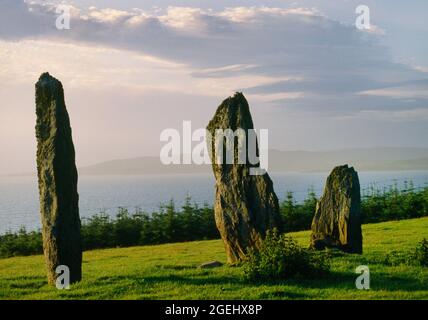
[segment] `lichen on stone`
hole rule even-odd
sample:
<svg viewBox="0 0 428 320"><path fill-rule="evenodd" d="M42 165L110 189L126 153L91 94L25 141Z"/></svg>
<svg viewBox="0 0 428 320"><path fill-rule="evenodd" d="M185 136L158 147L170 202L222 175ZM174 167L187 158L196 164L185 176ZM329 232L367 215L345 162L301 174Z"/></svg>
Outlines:
<svg viewBox="0 0 428 320"><path fill-rule="evenodd" d="M36 127L37 149L37 165L43 240L43 246L47 269L49 284L55 284L57 276L56 271L57 266L64 265L70 269L70 283L81 281L82 246L81 242L79 209L78 205L79 197L77 189L78 176L75 161L75 151L73 143L69 116L65 105L63 87L60 81L49 75L49 73L43 73L36 84L36 110L37 120Z"/></svg>
<svg viewBox="0 0 428 320"><path fill-rule="evenodd" d="M224 100L218 108L213 118L208 124L207 129L213 139L208 141L208 146L213 165L213 172L216 180L215 193L215 216L216 224L224 243L229 264L244 260L249 248L258 248L267 231L280 226L280 220L278 199L274 191L272 181L267 173L263 175L250 175L250 168L260 166L252 164L248 161L242 164L237 164L238 144L233 144L235 162L231 164L216 162L215 133L217 129L245 130L254 129L253 122L247 101L242 93L236 93L235 95Z"/></svg>
<svg viewBox="0 0 428 320"><path fill-rule="evenodd" d="M362 235L361 226L362 220L360 187L358 175L354 168L345 165L334 168L330 175L328 176L322 197L317 204L315 214L312 222L311 247L315 249L323 249L327 247L337 248L350 253L362 253Z"/></svg>

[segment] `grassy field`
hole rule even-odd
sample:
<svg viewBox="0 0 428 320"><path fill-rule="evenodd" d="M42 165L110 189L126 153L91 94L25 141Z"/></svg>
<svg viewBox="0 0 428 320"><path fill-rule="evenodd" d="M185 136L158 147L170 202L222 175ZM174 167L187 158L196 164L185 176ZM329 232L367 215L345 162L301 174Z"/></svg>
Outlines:
<svg viewBox="0 0 428 320"><path fill-rule="evenodd" d="M367 225L363 227L364 255L340 255L333 258L331 275L325 278L312 280L294 279L279 282L251 283L243 279L241 267L224 266L214 269L198 269L201 263L213 260L225 262L225 254L221 240L138 247L89 251L84 253L83 265L84 279L81 283L72 286L70 290L59 290L47 286L42 256L19 257L0 260L0 299L428 299L428 268L412 266L390 266L383 264L382 257L392 250L412 250L423 237L428 238L428 218L415 219ZM369 265L371 275L371 289L362 291L355 288L355 268L359 265ZM303 245L308 246L309 232L298 232L291 235Z"/></svg>

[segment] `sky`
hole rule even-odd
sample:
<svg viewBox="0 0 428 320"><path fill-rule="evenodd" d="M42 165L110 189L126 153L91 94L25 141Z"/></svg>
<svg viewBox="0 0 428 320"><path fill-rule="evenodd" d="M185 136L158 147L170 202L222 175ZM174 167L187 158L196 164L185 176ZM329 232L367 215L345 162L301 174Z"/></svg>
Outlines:
<svg viewBox="0 0 428 320"><path fill-rule="evenodd" d="M84 0L66 1L0 0L0 174L6 174L35 171L35 118L34 85L41 73L47 71L63 82L67 107L71 118L78 165L83 166L114 159L159 155L163 143L159 138L163 129L174 128L181 130L183 121L191 120L193 129L205 128L220 102L237 91L242 91L249 102L256 129L269 129L269 147L284 150L325 150L385 146L408 147L428 147L428 42L427 1L353 0L252 1L234 0L189 1L167 0ZM58 3L72 6L69 30L58 30L55 26ZM369 6L371 27L365 31L355 28L356 7L362 4Z"/></svg>

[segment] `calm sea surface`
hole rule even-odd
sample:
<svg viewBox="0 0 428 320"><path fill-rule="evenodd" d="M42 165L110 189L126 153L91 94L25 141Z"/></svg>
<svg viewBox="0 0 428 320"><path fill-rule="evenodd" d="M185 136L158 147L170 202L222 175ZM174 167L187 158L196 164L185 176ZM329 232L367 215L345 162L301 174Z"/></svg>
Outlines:
<svg viewBox="0 0 428 320"><path fill-rule="evenodd" d="M149 213L158 209L161 204L173 199L178 207L182 205L186 196L190 194L193 202L200 204L212 204L214 197L214 180L211 174L194 174L196 175L152 176L83 176L79 177L80 213L81 217L89 217L102 211L114 215L119 207L128 207L131 211L138 206ZM8 230L16 230L23 226L30 230L40 228L37 179L31 176L23 177L0 177L0 234ZM321 192L328 173L272 173L276 194L283 200L287 191L293 191L297 200L301 202L306 196L309 188L313 187L318 196ZM407 171L405 172L359 172L360 183L363 190L374 184L381 188L397 183L401 187L407 181L412 180L416 188L428 185L428 171Z"/></svg>

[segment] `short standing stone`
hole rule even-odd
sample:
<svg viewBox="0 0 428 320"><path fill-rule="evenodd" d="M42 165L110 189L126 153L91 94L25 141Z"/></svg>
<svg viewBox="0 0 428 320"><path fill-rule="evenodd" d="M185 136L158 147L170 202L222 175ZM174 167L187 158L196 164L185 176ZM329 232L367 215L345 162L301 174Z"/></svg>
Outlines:
<svg viewBox="0 0 428 320"><path fill-rule="evenodd" d="M207 129L213 139L208 144L213 165L213 170L216 181L215 212L216 224L224 243L229 263L235 263L244 260L249 248L257 249L265 235L267 230L280 226L280 220L278 200L273 188L273 184L268 174L260 175L250 175L250 168L259 168L259 164L254 165L250 163L249 153L245 162L239 164L237 159L239 152L238 143L234 143L232 152L235 158L234 164L228 164L226 160L218 164L215 143L216 130L224 130L229 129L234 132L238 129L243 129L246 133L248 139L248 129L254 129L248 103L242 93L237 93L232 97L227 98L218 108L213 118L208 125ZM258 155L258 146L256 146L257 151Z"/></svg>
<svg viewBox="0 0 428 320"><path fill-rule="evenodd" d="M57 276L56 271L57 266L64 265L70 269L70 283L81 281L81 273L82 253L78 202L79 198L77 190L78 175L75 163L75 154L69 117L65 105L63 88L61 82L44 72L40 77L36 85L36 112L37 116L36 135L38 144L37 151L37 163L43 239L43 246L48 275L49 284L55 284Z"/></svg>
<svg viewBox="0 0 428 320"><path fill-rule="evenodd" d="M351 253L362 253L362 234L361 225L362 221L360 188L358 175L354 168L345 165L334 168L327 180L323 195L317 204L315 215L312 222L311 247L315 249L322 249L326 247L338 248Z"/></svg>

